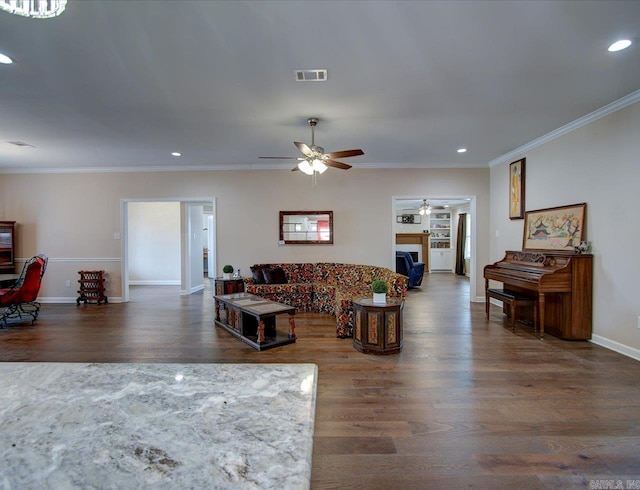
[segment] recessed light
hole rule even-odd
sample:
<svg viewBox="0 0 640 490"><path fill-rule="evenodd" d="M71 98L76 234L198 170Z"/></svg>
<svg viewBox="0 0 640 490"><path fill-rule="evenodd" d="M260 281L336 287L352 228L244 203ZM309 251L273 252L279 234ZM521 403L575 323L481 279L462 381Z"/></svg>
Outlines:
<svg viewBox="0 0 640 490"><path fill-rule="evenodd" d="M463 153L467 152L467 149L465 148L460 148L456 151L459 153Z"/></svg>
<svg viewBox="0 0 640 490"><path fill-rule="evenodd" d="M619 40L610 45L608 49L609 52L616 52L627 48L632 44L632 40Z"/></svg>
<svg viewBox="0 0 640 490"><path fill-rule="evenodd" d="M13 62L13 60L9 57L6 55L2 53L0 53L0 63L5 64L12 64Z"/></svg>
<svg viewBox="0 0 640 490"><path fill-rule="evenodd" d="M183 155L179 152L172 152L171 155L175 157L179 157Z"/></svg>

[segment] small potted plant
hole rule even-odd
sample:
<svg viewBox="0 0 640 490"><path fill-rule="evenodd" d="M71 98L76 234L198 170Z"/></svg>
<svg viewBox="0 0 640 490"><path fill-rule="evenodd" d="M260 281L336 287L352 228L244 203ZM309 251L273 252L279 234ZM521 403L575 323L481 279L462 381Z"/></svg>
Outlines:
<svg viewBox="0 0 640 490"><path fill-rule="evenodd" d="M222 270L223 272L223 279L230 279L232 278L232 274L234 271L234 267L228 264L226 266L225 264Z"/></svg>
<svg viewBox="0 0 640 490"><path fill-rule="evenodd" d="M382 304L386 304L386 294L388 291L388 285L386 281L380 280L374 280L372 283L373 303Z"/></svg>

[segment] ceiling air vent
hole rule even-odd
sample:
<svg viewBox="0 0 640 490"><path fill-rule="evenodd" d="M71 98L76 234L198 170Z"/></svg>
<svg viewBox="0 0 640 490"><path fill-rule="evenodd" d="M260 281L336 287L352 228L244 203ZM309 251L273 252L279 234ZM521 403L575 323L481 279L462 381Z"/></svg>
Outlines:
<svg viewBox="0 0 640 490"><path fill-rule="evenodd" d="M296 81L304 82L309 81L327 81L327 69L322 69L320 70L295 70Z"/></svg>
<svg viewBox="0 0 640 490"><path fill-rule="evenodd" d="M32 145L21 141L8 141L10 144L21 147L29 147L34 148L36 147Z"/></svg>

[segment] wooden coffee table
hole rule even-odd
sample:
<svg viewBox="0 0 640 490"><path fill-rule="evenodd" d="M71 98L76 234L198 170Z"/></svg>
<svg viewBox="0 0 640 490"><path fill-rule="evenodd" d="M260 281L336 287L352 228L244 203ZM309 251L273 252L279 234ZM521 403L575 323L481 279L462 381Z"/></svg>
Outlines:
<svg viewBox="0 0 640 490"><path fill-rule="evenodd" d="M296 342L294 317L296 308L282 304L254 295L246 293L235 293L237 294L215 295L215 323L246 343L260 351ZM289 314L289 330L287 334L280 333L276 329L276 316L282 314ZM226 312L226 318L220 319L221 304Z"/></svg>

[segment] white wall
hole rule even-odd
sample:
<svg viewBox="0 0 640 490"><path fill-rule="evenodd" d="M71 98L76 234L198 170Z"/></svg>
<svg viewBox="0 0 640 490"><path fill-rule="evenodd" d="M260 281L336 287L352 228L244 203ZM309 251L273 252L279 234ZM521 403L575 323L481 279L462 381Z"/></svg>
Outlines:
<svg viewBox="0 0 640 490"><path fill-rule="evenodd" d="M129 202L128 207L128 220L129 284L180 284L181 263L180 240L180 202Z"/></svg>
<svg viewBox="0 0 640 490"><path fill-rule="evenodd" d="M638 190L640 183L640 103L637 103L526 152L526 169L525 210L531 210L587 202L585 237L591 242L594 256L593 317L594 341L636 357L640 359L640 331L637 318L640 314L640 298L638 282L640 278L640 261L636 247L640 240L640 228L637 224ZM508 161L491 168L491 239L490 262L501 260L505 250L520 250L522 245L523 220L511 221L508 217Z"/></svg>
<svg viewBox="0 0 640 490"><path fill-rule="evenodd" d="M489 169L396 169L374 170L354 168L348 171L330 170L320 176L316 187L312 189L310 176L288 170L149 172L140 173L34 174L0 174L0 218L19 221L18 257L28 257L43 251L51 258L41 291L42 298L75 298L75 292L65 287L64 279L77 277L77 266L102 268L108 272L109 301L122 296L120 271L121 245L113 234L121 231L120 200L187 198L205 201L216 197L216 222L217 248L215 252L218 268L228 263L248 274L250 264L262 262L292 262L325 261L369 264L395 268L395 214L393 210L393 197L422 195L477 196L478 230L478 266L476 277L478 291L483 289L482 267L488 260L489 236ZM334 210L334 245L278 245L279 210L315 210ZM91 206L77 204L92 202Z"/></svg>

